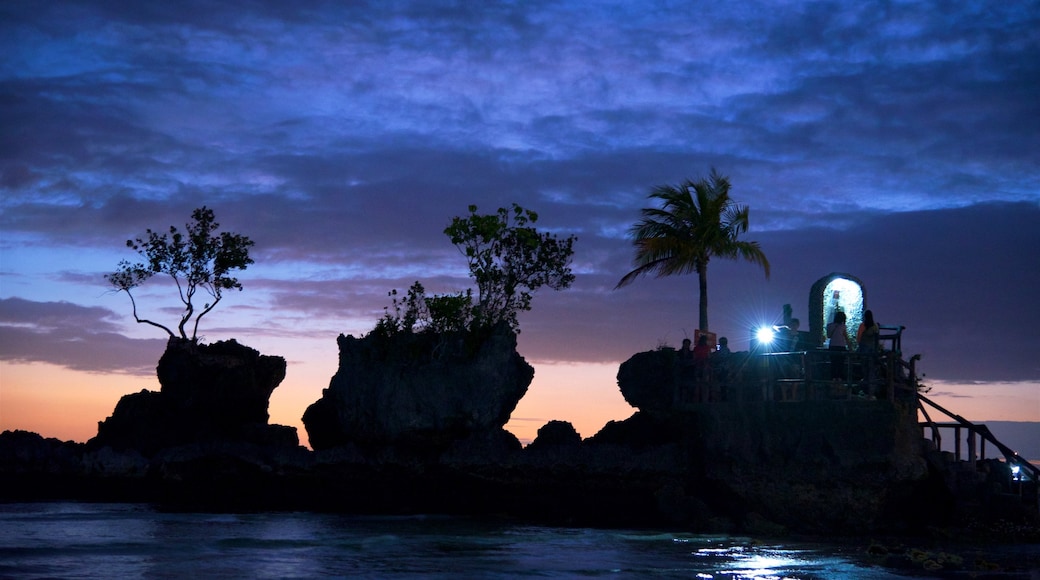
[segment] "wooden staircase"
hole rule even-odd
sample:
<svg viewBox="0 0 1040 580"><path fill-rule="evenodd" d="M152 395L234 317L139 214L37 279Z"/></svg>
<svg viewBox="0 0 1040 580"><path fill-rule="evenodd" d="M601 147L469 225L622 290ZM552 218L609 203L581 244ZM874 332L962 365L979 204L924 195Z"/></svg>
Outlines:
<svg viewBox="0 0 1040 580"><path fill-rule="evenodd" d="M918 409L925 420L920 424L934 448L932 454L932 461L943 469L948 486L954 494L963 497L974 496L977 500L990 506L1004 506L1016 504L1030 506L1040 512L1040 469L998 440L984 424L977 424L949 411L918 392L917 397ZM942 432L953 433L953 451L942 451ZM925 405L947 417L946 421L933 421ZM993 446L1002 458L986 458L987 444Z"/></svg>

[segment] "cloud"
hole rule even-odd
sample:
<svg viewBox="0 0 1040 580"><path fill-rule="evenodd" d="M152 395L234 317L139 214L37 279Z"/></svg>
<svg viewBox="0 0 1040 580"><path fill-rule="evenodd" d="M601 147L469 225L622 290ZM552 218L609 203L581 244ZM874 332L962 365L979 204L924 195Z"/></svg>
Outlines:
<svg viewBox="0 0 1040 580"><path fill-rule="evenodd" d="M1040 309L1034 308L1033 288L1040 286L1040 271L1033 267L1035 248L1040 248L1040 205L1033 203L1001 203L954 209L859 216L847 221L854 224L844 231L822 227L776 232L748 233L747 238L759 241L771 263L773 276L767 281L760 270L746 263L713 260L708 269L710 319L713 329L728 335L733 345L746 340L752 326L778 316L784 303L792 304L796 317L807 318L810 286L816 281L834 271L851 273L864 281L867 304L881 323L905 325L904 354L924 353L919 366L932 379L1010 381L1040 379L1040 367L1030 349L1032 331L1040 325ZM674 345L696 327L696 277L643 278L616 292L610 289L630 267L631 251L601 265L614 269L577 277L574 288L558 294L538 294L532 311L521 318L524 331L520 340L535 358L551 359L566 351L577 360L623 360L634 352L633 347L649 351L657 338ZM643 337L643 344L632 344L632 337ZM527 334L538 332L539 340L528 339Z"/></svg>
<svg viewBox="0 0 1040 580"><path fill-rule="evenodd" d="M116 332L115 313L103 308L81 306L66 302L36 302L19 298L0 299L0 360L23 363L36 362L58 365L75 370L98 373L122 373L145 376L154 375L155 365L165 348L166 341L154 339L133 339Z"/></svg>
<svg viewBox="0 0 1040 580"><path fill-rule="evenodd" d="M241 277L250 301L235 307L287 337L320 323L322 331L379 317L389 291L420 279L435 293L469 286L463 262L441 231L472 202L487 212L516 202L541 214L540 226L578 237L575 286L564 293L542 293L522 319L524 352L542 360L614 361L692 332L697 283L692 278L644 280L615 293L612 286L630 267L631 249L625 237L652 186L705 176L713 165L732 178L734 199L751 206L752 232L774 264L772 280L748 265L713 261L710 272L712 321L738 345L750 324L790 303L803 313L812 281L835 270L860 275L880 319L907 324L906 347L923 351L928 375L983 380L1036 378L1040 373L1028 349L1037 319L1028 290L1039 281L1028 265L1037 246L1040 114L1035 88L1040 82L1040 12L1022 4L704 2L680 11L667 2L472 4L357 2L286 3L261 1L124 5L120 2L15 3L0 7L0 223L5 252L52 250L56 269L66 271L68 255L133 259L122 240L188 221L192 208L210 205L225 229L252 237L257 264ZM84 325L5 322L5 352L31 357L19 340L46 350L62 337L111 333L115 344L134 345L98 311L83 310ZM88 271L63 274L63 284L99 278ZM35 274L4 269L26 289Z"/></svg>

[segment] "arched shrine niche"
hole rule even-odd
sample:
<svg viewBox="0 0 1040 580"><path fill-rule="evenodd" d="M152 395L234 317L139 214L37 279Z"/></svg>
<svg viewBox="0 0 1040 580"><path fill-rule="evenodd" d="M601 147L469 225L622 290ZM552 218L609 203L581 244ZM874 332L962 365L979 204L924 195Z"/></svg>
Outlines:
<svg viewBox="0 0 1040 580"><path fill-rule="evenodd" d="M852 341L850 349L855 350L855 332L862 320L866 302L866 295L861 281L852 275L841 273L832 273L816 281L811 289L809 302L810 336L817 346L822 346L826 338L826 327L833 319L835 311L840 310L846 314L846 325Z"/></svg>

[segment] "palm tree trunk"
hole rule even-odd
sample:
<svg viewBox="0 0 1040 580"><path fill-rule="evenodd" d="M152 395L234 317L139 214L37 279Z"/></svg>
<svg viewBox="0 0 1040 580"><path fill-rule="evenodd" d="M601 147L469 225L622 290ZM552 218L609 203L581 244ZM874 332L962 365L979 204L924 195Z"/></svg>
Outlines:
<svg viewBox="0 0 1040 580"><path fill-rule="evenodd" d="M699 329L703 331L708 331L708 303L707 288L706 267L697 268L699 283Z"/></svg>

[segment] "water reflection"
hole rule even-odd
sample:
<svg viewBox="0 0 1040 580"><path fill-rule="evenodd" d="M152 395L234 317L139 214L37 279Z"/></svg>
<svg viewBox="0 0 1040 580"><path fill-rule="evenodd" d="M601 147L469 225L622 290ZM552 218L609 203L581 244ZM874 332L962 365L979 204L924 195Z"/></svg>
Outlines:
<svg viewBox="0 0 1040 580"><path fill-rule="evenodd" d="M278 578L333 576L408 578L622 577L729 579L900 578L880 568L861 565L837 546L794 544L762 544L745 537L532 526L495 520L442 517L367 517L304 513L218 514L162 513L143 505L93 504L0 504L0 577L44 576L125 577L223 577Z"/></svg>

